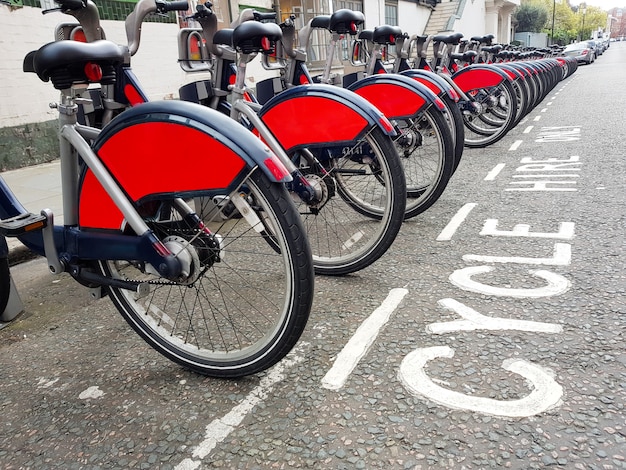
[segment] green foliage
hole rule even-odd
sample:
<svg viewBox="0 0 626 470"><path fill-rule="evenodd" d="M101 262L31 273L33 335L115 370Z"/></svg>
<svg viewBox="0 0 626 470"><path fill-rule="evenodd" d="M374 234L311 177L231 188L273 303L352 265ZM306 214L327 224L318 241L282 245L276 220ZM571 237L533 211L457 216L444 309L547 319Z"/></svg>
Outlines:
<svg viewBox="0 0 626 470"><path fill-rule="evenodd" d="M514 14L514 18L517 24L516 31L533 32L541 32L545 26L548 19L548 11L544 5L539 3L524 3L518 7Z"/></svg>
<svg viewBox="0 0 626 470"><path fill-rule="evenodd" d="M593 32L606 27L607 13L599 8L582 4L572 7L568 0L522 0L522 4L517 9L514 14L516 24L515 31L545 32L551 39L551 43L568 44L574 41L591 38ZM545 12L545 19L541 25L543 16L540 11Z"/></svg>

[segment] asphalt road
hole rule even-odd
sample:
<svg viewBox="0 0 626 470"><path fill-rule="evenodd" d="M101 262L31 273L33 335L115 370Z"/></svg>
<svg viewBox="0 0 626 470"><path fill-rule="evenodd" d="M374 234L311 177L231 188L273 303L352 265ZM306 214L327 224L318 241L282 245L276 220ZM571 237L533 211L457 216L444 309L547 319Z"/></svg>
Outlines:
<svg viewBox="0 0 626 470"><path fill-rule="evenodd" d="M287 359L268 372L240 380L213 380L182 370L148 348L127 326L106 299L95 301L67 276L52 277L41 259L12 268L27 310L11 326L0 330L0 460L2 468L346 468L539 468L626 469L626 354L623 347L626 306L625 216L626 210L626 99L624 95L626 43L614 43L604 55L563 82L503 140L487 149L466 151L458 171L440 201L425 214L406 223L391 250L378 263L357 274L340 278L317 278L314 308L303 338Z"/></svg>

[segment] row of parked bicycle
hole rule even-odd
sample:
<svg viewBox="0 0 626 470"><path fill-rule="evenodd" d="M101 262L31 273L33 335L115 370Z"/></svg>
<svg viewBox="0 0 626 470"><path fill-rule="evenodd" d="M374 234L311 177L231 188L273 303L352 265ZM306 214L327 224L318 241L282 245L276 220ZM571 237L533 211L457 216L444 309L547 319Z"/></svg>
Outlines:
<svg viewBox="0 0 626 470"><path fill-rule="evenodd" d="M314 274L343 275L361 270L381 257L394 241L404 220L424 212L439 198L459 164L464 147L484 147L501 139L561 80L576 70L576 60L542 57L545 53L509 54L489 36L464 41L461 34L410 37L393 25L358 32L364 21L363 13L344 9L311 19L297 34L292 17L276 25L275 14L244 10L230 28L219 30L210 2L198 6L192 17L201 27L180 30L180 51L197 51L196 56L184 54L180 65L189 72L210 70L210 78L187 84L180 91L181 101L150 102L129 64L139 47L142 20L149 14L188 9L186 1L139 0L126 22L128 45L120 46L107 41L92 0L58 0L61 11L74 16L80 24L60 24L56 36L86 41L55 41L26 56L24 68L61 91L59 111L65 213L75 216L62 227L53 227L51 215L24 214L6 187L0 227L5 236L16 236L47 258L53 272L70 272L80 283L106 291L124 318L150 345L173 361L203 374L226 377L247 375L268 368L287 354L304 330L313 299ZM313 30L324 29L331 33L326 67L321 77L312 77L306 66L306 52ZM331 74L332 61L341 39L352 37L352 63L363 71L341 77ZM245 84L246 66L260 53L266 68L279 71L279 76L257 85L258 98ZM395 47L395 62L387 61L390 45Z"/></svg>

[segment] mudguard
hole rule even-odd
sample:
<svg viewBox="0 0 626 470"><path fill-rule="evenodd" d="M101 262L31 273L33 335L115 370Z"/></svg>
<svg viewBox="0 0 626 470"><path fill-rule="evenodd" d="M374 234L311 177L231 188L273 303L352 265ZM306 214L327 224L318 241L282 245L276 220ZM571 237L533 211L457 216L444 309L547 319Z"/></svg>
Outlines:
<svg viewBox="0 0 626 470"><path fill-rule="evenodd" d="M439 98L425 86L415 80L401 75L391 74L379 74L369 76L352 84L349 89L366 99L378 108L388 119L397 119L414 117L424 109L435 103L440 110L444 107Z"/></svg>
<svg viewBox="0 0 626 470"><path fill-rule="evenodd" d="M331 143L339 145L346 142L353 142L375 125L380 127L386 135L395 135L392 125L379 109L367 101L351 91L330 85L320 84L313 84L293 87L271 98L260 110L259 115L264 123L287 152L297 147L323 147Z"/></svg>
<svg viewBox="0 0 626 470"><path fill-rule="evenodd" d="M496 65L499 69L504 71L512 81L513 81L519 78L523 77L523 73L519 70L509 63L499 63L501 64L496 64Z"/></svg>
<svg viewBox="0 0 626 470"><path fill-rule="evenodd" d="M287 170L274 154L257 138L238 123L214 110L197 104L178 101L161 101L146 103L123 112L104 128L93 146L95 152L132 201L141 202L156 197L190 197L215 193L229 193L237 187L251 168L259 166L273 182L286 182L291 180ZM123 216L89 169L85 168L81 176L79 192L79 223L81 227L119 230L123 221Z"/></svg>
<svg viewBox="0 0 626 470"><path fill-rule="evenodd" d="M467 92L478 89L494 87L506 80L510 80L505 72L500 70L496 67L486 64L473 64L463 68L452 75L452 79L463 92Z"/></svg>
<svg viewBox="0 0 626 470"><path fill-rule="evenodd" d="M439 96L445 92L450 98L456 102L458 102L459 98L458 94L450 84L443 78L433 72L421 69L413 69L400 72L401 75L407 76L423 84L434 93Z"/></svg>

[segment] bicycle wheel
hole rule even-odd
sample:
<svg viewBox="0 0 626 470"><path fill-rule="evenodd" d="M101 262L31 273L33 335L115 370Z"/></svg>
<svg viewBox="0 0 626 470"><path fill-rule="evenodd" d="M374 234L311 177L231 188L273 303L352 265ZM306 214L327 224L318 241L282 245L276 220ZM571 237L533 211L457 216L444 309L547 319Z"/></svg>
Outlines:
<svg viewBox="0 0 626 470"><path fill-rule="evenodd" d="M455 167L455 148L450 126L451 122L447 122L444 113L430 107L419 114L416 118L396 120L395 123L398 134L394 141L402 162L406 178L407 192L407 199L405 213L405 219L413 217L423 212L433 205L441 195L446 187Z"/></svg>
<svg viewBox="0 0 626 470"><path fill-rule="evenodd" d="M9 300L11 285L10 269L9 266L8 258L0 258L0 319L3 315Z"/></svg>
<svg viewBox="0 0 626 470"><path fill-rule="evenodd" d="M116 279L138 280L142 283L137 292L113 287L109 288L111 299L124 318L149 345L176 363L202 374L217 377L239 377L255 373L270 367L286 355L296 343L305 327L312 302L314 274L312 268L310 250L298 215L283 185L272 182L257 168L234 194L214 197L198 198L188 204L180 200L153 201L141 208L149 225L156 234L184 263L186 280L174 282L158 277L150 266L124 261L100 261L101 273ZM192 203L200 217L189 214Z"/></svg>
<svg viewBox="0 0 626 470"><path fill-rule="evenodd" d="M294 152L291 156L305 177L318 193L317 202L309 203L299 200L296 204L301 215L313 254L313 261L316 273L328 275L342 275L358 271L373 263L384 254L396 238L403 220L406 201L406 184L401 164L391 138L374 125L362 139L334 148L331 143L326 148Z"/></svg>
<svg viewBox="0 0 626 470"><path fill-rule="evenodd" d="M508 81L504 81L493 87L471 90L467 94L473 97L482 110L477 114L470 112L464 114L465 134L465 146L472 148L482 148L494 143L503 138L513 125L517 112L517 103L512 85Z"/></svg>
<svg viewBox="0 0 626 470"><path fill-rule="evenodd" d="M451 130L454 141L454 151L455 157L453 169L453 173L455 172L461 160L464 147L464 129L463 116L456 101L455 101L446 94L440 96L446 107L446 121Z"/></svg>

